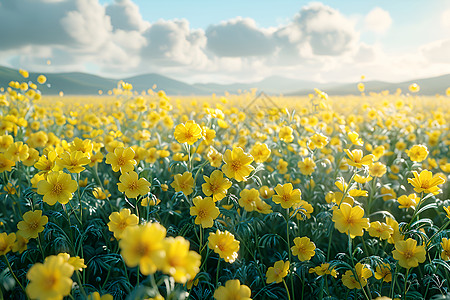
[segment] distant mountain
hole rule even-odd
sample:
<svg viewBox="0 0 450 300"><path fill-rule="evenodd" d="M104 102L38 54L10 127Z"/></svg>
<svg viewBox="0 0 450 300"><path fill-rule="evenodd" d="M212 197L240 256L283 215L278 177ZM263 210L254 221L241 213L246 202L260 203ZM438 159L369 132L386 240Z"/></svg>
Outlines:
<svg viewBox="0 0 450 300"><path fill-rule="evenodd" d="M249 90L255 88L268 94L305 95L313 92L314 88L318 88L326 92L330 95L336 95L359 94L356 83L320 83L312 81L300 80L278 76L272 76L253 83L235 83L231 84L207 83L190 84L157 74L151 73L122 79L126 82L131 83L136 91L145 91L156 85L156 90L163 90L170 95L206 95L214 93L221 94L225 92L235 93ZM46 84L38 88L45 94L57 94L61 91L70 95L93 95L98 94L98 90L106 91L115 88L119 80L83 73L74 72L70 73L45 73L48 80ZM366 92L379 92L383 90L395 92L399 87L403 92L407 92L409 85L415 82L421 87L420 94L425 95L444 94L446 89L450 86L450 74L439 76L395 83L380 81L371 81L365 82ZM30 73L29 79L24 79L17 70L0 66L0 87L7 87L10 81L26 81L30 80L34 82L41 73Z"/></svg>

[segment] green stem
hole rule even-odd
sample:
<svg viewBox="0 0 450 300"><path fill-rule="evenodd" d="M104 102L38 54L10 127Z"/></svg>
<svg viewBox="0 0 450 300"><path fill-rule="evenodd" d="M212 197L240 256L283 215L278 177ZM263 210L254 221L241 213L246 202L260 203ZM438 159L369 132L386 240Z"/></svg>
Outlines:
<svg viewBox="0 0 450 300"><path fill-rule="evenodd" d="M140 284L140 277L139 264L137 267L137 286L136 284L137 288Z"/></svg>
<svg viewBox="0 0 450 300"><path fill-rule="evenodd" d="M291 299L290 295L289 290L285 281L284 278L282 280L286 290L288 299L289 300Z"/></svg>
<svg viewBox="0 0 450 300"><path fill-rule="evenodd" d="M45 256L44 252L40 239L40 234L38 234L37 241L38 239L38 243L43 259L44 260L45 260Z"/></svg>
<svg viewBox="0 0 450 300"><path fill-rule="evenodd" d="M290 246L289 223L289 208L287 208L286 211L286 226L287 238L287 242L288 250L287 248L289 259L289 263L291 263L292 259ZM295 300L294 291L294 273L292 273L290 277L290 281L292 293L292 296Z"/></svg>
<svg viewBox="0 0 450 300"><path fill-rule="evenodd" d="M407 269L407 271L405 277L404 288L403 295L403 299L406 299L407 287L408 277L410 269Z"/></svg>
<svg viewBox="0 0 450 300"><path fill-rule="evenodd" d="M25 294L27 299L29 299L28 295L27 294L25 289L21 283L18 279L13 271L13 270L6 255L7 254L2 255L4 256L6 262L9 269L15 280L21 288Z"/></svg>
<svg viewBox="0 0 450 300"><path fill-rule="evenodd" d="M77 187L78 185L77 191L78 197L80 208L80 224L82 228L82 201L80 193L80 187L79 183L80 179L80 173L77 173Z"/></svg>
<svg viewBox="0 0 450 300"><path fill-rule="evenodd" d="M220 261L221 260L219 256L218 260L216 274L216 286L218 286L219 280L218 281L219 277Z"/></svg>

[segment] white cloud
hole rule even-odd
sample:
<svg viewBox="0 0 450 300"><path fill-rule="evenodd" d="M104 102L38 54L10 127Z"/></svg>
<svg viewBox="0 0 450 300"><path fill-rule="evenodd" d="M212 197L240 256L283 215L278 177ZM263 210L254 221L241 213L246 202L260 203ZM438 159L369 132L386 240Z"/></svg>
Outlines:
<svg viewBox="0 0 450 300"><path fill-rule="evenodd" d="M145 21L140 13L139 8L135 3L130 0L116 0L111 4L106 7L106 13L111 19L112 24L114 29L119 29L127 31L142 31L146 29L150 26L149 22Z"/></svg>
<svg viewBox="0 0 450 300"><path fill-rule="evenodd" d="M441 23L445 29L450 29L450 9L443 11L441 15Z"/></svg>
<svg viewBox="0 0 450 300"><path fill-rule="evenodd" d="M423 46L421 49L422 54L432 63L435 63L440 64L438 63L450 64L450 39L446 39L444 40L439 40Z"/></svg>
<svg viewBox="0 0 450 300"><path fill-rule="evenodd" d="M388 31L392 24L392 19L389 12L379 7L376 7L370 11L366 16L364 20L365 26L366 29L371 31L377 34L383 34Z"/></svg>

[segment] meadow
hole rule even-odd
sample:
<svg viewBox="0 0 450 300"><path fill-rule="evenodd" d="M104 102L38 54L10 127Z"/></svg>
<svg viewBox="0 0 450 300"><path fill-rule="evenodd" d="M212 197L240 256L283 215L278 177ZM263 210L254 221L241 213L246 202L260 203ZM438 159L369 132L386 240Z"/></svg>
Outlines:
<svg viewBox="0 0 450 300"><path fill-rule="evenodd" d="M23 70L23 82L13 82L0 93L0 299L306 299L443 299L450 294L450 190L448 182L450 170L450 95L420 96L420 86L411 86L409 91L364 94L364 84L359 84L360 95L332 97L317 89L305 97L266 96L254 91L205 97L171 97L160 91L134 92L131 85L123 82L114 90L101 96L47 96L39 94L39 86L47 81L44 75L32 80Z"/></svg>

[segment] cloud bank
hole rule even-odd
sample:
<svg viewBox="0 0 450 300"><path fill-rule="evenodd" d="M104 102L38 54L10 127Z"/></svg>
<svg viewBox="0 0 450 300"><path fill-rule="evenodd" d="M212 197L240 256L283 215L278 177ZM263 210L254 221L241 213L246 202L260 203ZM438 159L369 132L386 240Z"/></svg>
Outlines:
<svg viewBox="0 0 450 300"><path fill-rule="evenodd" d="M344 15L335 9L320 3L312 3L300 8L288 22L277 27L263 28L252 19L239 17L211 25L204 29L191 28L188 20L161 20L151 23L144 19L135 3L130 0L117 0L107 5L102 5L96 0L60 0L56 1L40 0L0 0L0 64L40 71L45 66L46 71L87 71L115 77L147 72L154 72L190 81L207 81L212 79L230 81L253 80L276 74L291 77L313 78L317 80L335 80L344 77L354 81L369 70L382 69L383 65L387 68L394 62L398 64L397 58L385 55L379 44L372 44L361 41L361 29L380 35L387 33L393 21L388 11L376 7L368 13L358 25L355 19ZM413 56L402 56L402 62L412 68L423 68L424 61L430 64L449 64L448 55L450 40L442 40L421 47ZM390 76L401 76L411 71L400 68L390 72ZM53 62L49 67L44 64L49 58Z"/></svg>

